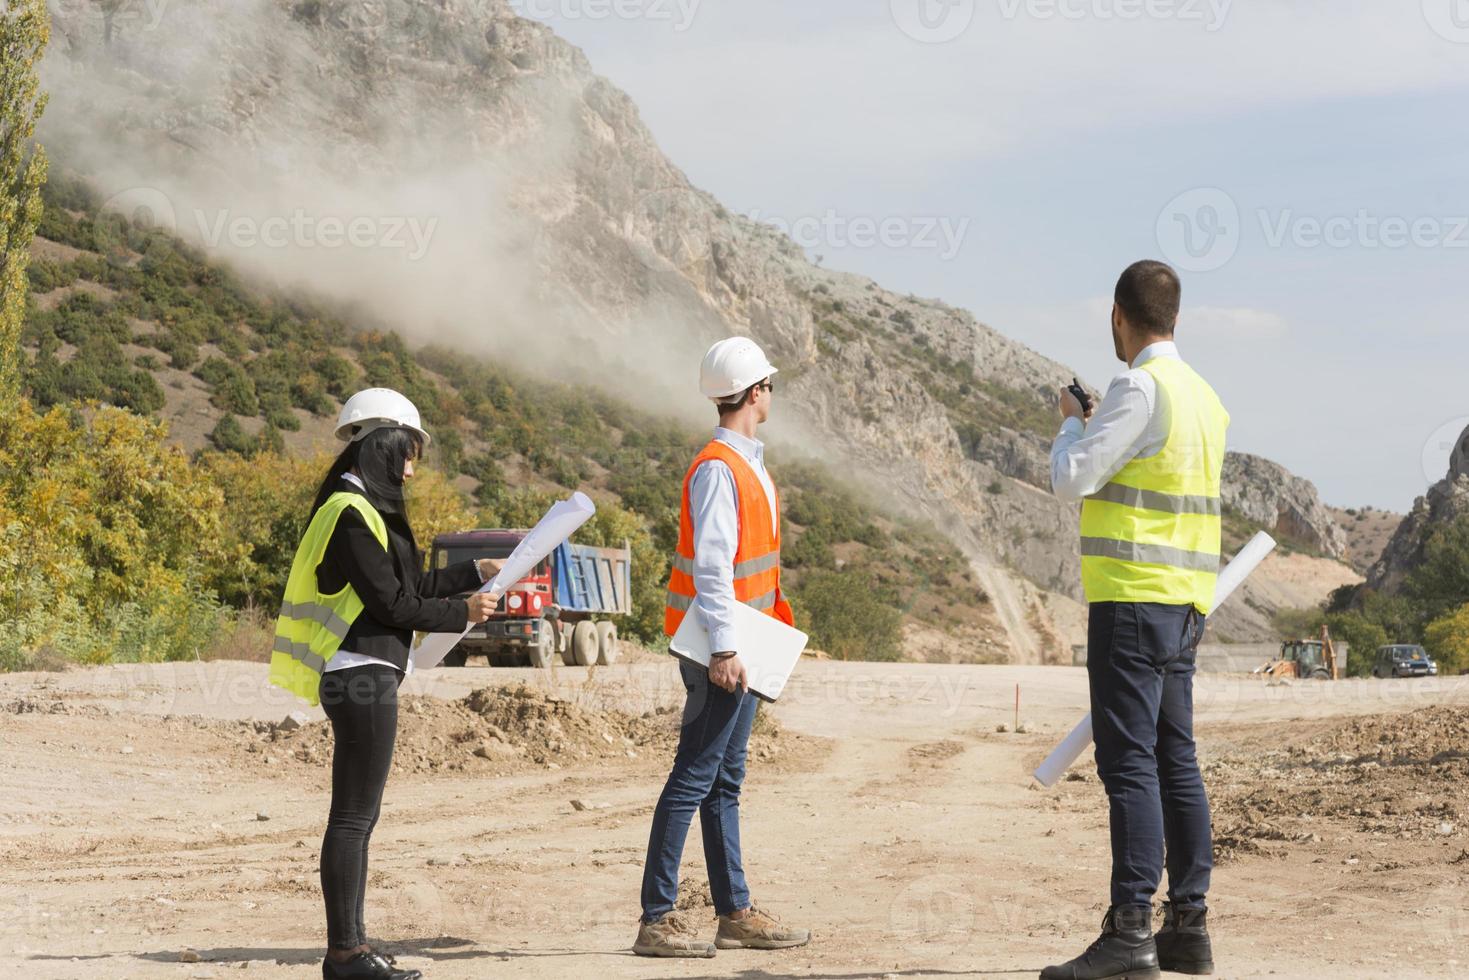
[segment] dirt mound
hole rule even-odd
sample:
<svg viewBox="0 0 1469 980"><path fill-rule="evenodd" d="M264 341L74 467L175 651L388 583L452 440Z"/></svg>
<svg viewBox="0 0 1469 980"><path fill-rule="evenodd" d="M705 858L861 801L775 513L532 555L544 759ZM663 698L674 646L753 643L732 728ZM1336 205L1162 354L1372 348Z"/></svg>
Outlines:
<svg viewBox="0 0 1469 980"><path fill-rule="evenodd" d="M1386 764L1399 765L1426 762L1439 762L1469 757L1469 708L1435 707L1402 715L1372 716L1351 720L1335 731L1312 740L1303 750L1313 760L1358 761L1374 760Z"/></svg>
<svg viewBox="0 0 1469 980"><path fill-rule="evenodd" d="M644 749L673 744L677 736L677 716L669 711L650 712L642 716L588 708L524 684L512 687L480 689L455 702L426 697L402 698L393 770L417 772L512 768L526 765L559 766L594 760L636 759ZM247 751L274 758L287 758L314 764L331 758L332 736L329 723L319 722L300 726L256 723L246 727L254 738Z"/></svg>
<svg viewBox="0 0 1469 980"><path fill-rule="evenodd" d="M592 707L590 696L564 697L525 683L512 686L481 688L454 702L428 697L402 698L393 766L396 772L507 770L525 766L560 767L583 763L641 759L649 753L670 756L678 739L680 709L664 708L637 715L615 709ZM247 739L245 751L269 764L290 761L316 765L331 758L332 736L329 723L319 722L297 727L287 724L251 723L243 726ZM785 732L767 710L760 713L751 740L750 755L757 760L789 759L793 764L819 741Z"/></svg>
<svg viewBox="0 0 1469 980"><path fill-rule="evenodd" d="M1216 858L1224 861L1240 853L1275 854L1356 833L1408 840L1460 840L1469 810L1469 709L1437 706L1401 715L1371 716L1350 721L1299 746L1221 760L1205 768L1215 816Z"/></svg>

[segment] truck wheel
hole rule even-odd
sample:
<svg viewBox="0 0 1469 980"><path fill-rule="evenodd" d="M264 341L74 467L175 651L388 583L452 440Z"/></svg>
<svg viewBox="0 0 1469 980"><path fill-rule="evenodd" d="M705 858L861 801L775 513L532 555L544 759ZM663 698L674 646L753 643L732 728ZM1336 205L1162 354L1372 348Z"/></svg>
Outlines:
<svg viewBox="0 0 1469 980"><path fill-rule="evenodd" d="M1309 679L1316 680L1330 680L1330 674L1325 668L1316 668L1311 673Z"/></svg>
<svg viewBox="0 0 1469 980"><path fill-rule="evenodd" d="M597 664L598 654L598 636L595 624L588 619L577 623L573 631L570 644L575 663L582 666L591 666Z"/></svg>
<svg viewBox="0 0 1469 980"><path fill-rule="evenodd" d="M467 654L462 648L456 648L448 653L442 662L443 666L452 667L462 667L466 666Z"/></svg>
<svg viewBox="0 0 1469 980"><path fill-rule="evenodd" d="M576 661L573 649L573 630L571 625L566 625L558 629L559 647L559 652L562 662L566 666L576 666Z"/></svg>
<svg viewBox="0 0 1469 980"><path fill-rule="evenodd" d="M529 660L530 666L543 669L551 666L555 651L555 638L549 623L543 625L538 642L534 645L525 647Z"/></svg>
<svg viewBox="0 0 1469 980"><path fill-rule="evenodd" d="M610 665L616 662L620 654L617 626L608 620L596 623L599 651L597 663L604 666Z"/></svg>

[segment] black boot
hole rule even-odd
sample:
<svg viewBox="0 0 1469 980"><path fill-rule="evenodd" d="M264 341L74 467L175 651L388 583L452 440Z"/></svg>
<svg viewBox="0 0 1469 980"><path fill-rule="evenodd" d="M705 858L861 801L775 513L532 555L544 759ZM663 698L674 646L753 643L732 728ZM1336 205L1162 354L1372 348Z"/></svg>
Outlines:
<svg viewBox="0 0 1469 980"><path fill-rule="evenodd" d="M421 972L416 970L398 970L379 953L373 951L364 953L359 953L344 963L334 963L327 957L323 962L323 980L421 980L422 976Z"/></svg>
<svg viewBox="0 0 1469 980"><path fill-rule="evenodd" d="M1151 906L1112 906L1104 918L1101 936L1080 956L1064 964L1045 968L1040 975L1041 980L1153 980L1160 977L1158 954L1151 932Z"/></svg>
<svg viewBox="0 0 1469 980"><path fill-rule="evenodd" d="M1211 975L1214 970L1211 944L1206 924L1207 909L1177 909L1169 902L1164 902L1164 925L1155 938L1160 969L1171 972L1193 975Z"/></svg>

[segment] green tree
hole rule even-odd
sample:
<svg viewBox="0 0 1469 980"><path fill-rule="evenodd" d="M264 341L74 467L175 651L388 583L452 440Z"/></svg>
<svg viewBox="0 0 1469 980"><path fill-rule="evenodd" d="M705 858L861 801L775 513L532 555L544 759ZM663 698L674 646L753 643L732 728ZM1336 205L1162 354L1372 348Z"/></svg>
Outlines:
<svg viewBox="0 0 1469 980"><path fill-rule="evenodd" d="M1404 592L1420 603L1424 620L1437 620L1469 601L1469 515L1464 515L1452 522L1434 529L1425 543L1422 560L1408 578Z"/></svg>
<svg viewBox="0 0 1469 980"><path fill-rule="evenodd" d="M1330 630L1333 641L1340 642L1345 641L1348 645L1345 673L1350 676L1367 676L1370 672L1377 648L1389 642L1388 636L1383 626L1359 611L1350 611L1342 613L1331 613L1326 616L1326 623Z"/></svg>
<svg viewBox="0 0 1469 980"><path fill-rule="evenodd" d="M1441 674L1457 674L1469 669L1469 604L1464 604L1451 613L1433 621L1424 629L1424 644L1438 663Z"/></svg>
<svg viewBox="0 0 1469 980"><path fill-rule="evenodd" d="M900 659L902 612L881 600L877 583L868 573L848 573L815 571L804 575L794 595L798 624L809 632L814 646L844 660L892 661Z"/></svg>
<svg viewBox="0 0 1469 980"><path fill-rule="evenodd" d="M15 0L0 6L0 402L9 410L19 396L22 356L19 343L25 314L30 245L42 213L41 190L48 172L45 150L32 142L35 126L45 108L48 96L40 92L36 68L49 41L50 23L45 0Z"/></svg>

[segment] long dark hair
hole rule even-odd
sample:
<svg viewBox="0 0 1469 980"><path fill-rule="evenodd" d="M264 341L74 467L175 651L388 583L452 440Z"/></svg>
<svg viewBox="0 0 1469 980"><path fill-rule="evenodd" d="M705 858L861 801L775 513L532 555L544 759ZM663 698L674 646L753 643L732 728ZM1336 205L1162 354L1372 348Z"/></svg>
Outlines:
<svg viewBox="0 0 1469 980"><path fill-rule="evenodd" d="M319 487L308 520L313 517L337 489L344 474L355 467L364 484L368 500L380 512L400 515L406 523L407 516L403 474L406 461L422 457L423 438L411 429L392 426L375 429L359 439L348 444L331 465Z"/></svg>

